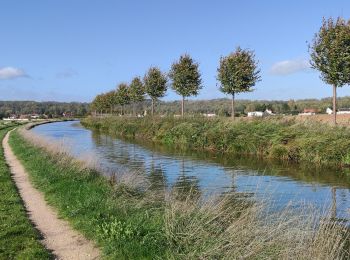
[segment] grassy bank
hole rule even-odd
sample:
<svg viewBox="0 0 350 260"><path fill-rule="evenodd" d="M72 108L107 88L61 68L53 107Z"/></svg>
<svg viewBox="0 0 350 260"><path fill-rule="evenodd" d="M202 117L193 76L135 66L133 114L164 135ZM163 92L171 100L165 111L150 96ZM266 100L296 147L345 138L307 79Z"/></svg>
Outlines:
<svg viewBox="0 0 350 260"><path fill-rule="evenodd" d="M321 123L299 122L293 119L271 118L272 119L242 120L232 121L225 119L187 118L183 119L175 118L127 118L117 117L95 118L91 117L83 120L82 124L87 127L98 129L117 135L134 138L141 138L180 148L188 148L196 150L207 150L231 154L254 155L269 158L299 162L306 162L318 165L328 164L342 166L350 164L350 129L343 127L332 127Z"/></svg>
<svg viewBox="0 0 350 260"><path fill-rule="evenodd" d="M97 242L106 256L116 259L137 259L143 257L150 258L155 255L164 256L165 252L161 227L163 226L160 208L154 203L144 203L139 199L140 193L137 189L130 188L121 184L118 187L111 185L109 181L94 170L85 167L71 158L60 152L51 154L26 142L18 133L14 132L10 139L10 144L16 154L30 174L34 185L45 194L48 203L57 208L61 217L70 221L75 229L80 231L88 238Z"/></svg>
<svg viewBox="0 0 350 260"><path fill-rule="evenodd" d="M51 259L50 254L39 241L40 237L39 233L34 228L28 218L24 207L15 185L12 180L10 170L5 161L3 150L2 148L0 151L0 227L0 259ZM14 128L14 124L0 125L0 139L1 141L9 129Z"/></svg>
<svg viewBox="0 0 350 260"><path fill-rule="evenodd" d="M11 135L10 144L16 154L30 174L34 184L39 190L43 191L48 202L58 210L59 214L87 237L95 241L101 248L106 258L117 259L236 259L240 258L251 259L284 259L293 255L300 259L320 258L339 259L349 256L348 246L346 244L346 229L330 222L317 223L318 228L314 229L317 219L316 211L306 210L295 214L291 208L277 214L263 215L263 205L242 199L239 194L231 194L202 201L195 193L180 188L167 191L157 189L150 184L142 173L115 173L109 178L103 177L95 170L87 167L84 163L75 161L57 146L49 144L25 131L22 135L16 132Z"/></svg>

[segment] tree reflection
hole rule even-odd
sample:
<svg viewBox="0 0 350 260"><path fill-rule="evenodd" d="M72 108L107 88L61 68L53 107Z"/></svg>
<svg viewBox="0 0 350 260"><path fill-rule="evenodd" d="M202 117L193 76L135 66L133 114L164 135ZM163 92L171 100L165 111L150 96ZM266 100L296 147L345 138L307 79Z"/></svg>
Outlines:
<svg viewBox="0 0 350 260"><path fill-rule="evenodd" d="M199 180L197 177L193 176L186 176L185 172L185 163L184 159L182 159L180 171L180 174L175 183L173 186L173 190L177 199L181 200L190 199L198 199L200 198L202 193L199 184Z"/></svg>
<svg viewBox="0 0 350 260"><path fill-rule="evenodd" d="M154 191L164 192L167 188L167 180L166 180L164 172L161 167L155 167L154 164L152 164L149 172L148 179L150 183L150 190L156 190Z"/></svg>

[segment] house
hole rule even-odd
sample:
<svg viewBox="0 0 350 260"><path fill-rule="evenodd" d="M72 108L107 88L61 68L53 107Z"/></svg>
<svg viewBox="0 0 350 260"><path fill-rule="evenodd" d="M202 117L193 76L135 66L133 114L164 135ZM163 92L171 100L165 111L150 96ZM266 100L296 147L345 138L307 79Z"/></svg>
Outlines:
<svg viewBox="0 0 350 260"><path fill-rule="evenodd" d="M350 108L342 108L338 109L337 115L338 114L350 114Z"/></svg>
<svg viewBox="0 0 350 260"><path fill-rule="evenodd" d="M260 111L258 111L248 112L247 116L250 117L260 117L271 116L276 115L271 111L273 110L266 109L264 112Z"/></svg>
<svg viewBox="0 0 350 260"><path fill-rule="evenodd" d="M341 108L339 109L338 109L337 113L338 115L343 114L350 114L350 108ZM333 114L333 110L331 108L327 108L326 111L327 114Z"/></svg>
<svg viewBox="0 0 350 260"><path fill-rule="evenodd" d="M214 117L217 115L214 113L203 113L202 115L205 117Z"/></svg>
<svg viewBox="0 0 350 260"><path fill-rule="evenodd" d="M247 116L250 117L263 117L264 113L265 112L259 111L255 111L251 112L248 112Z"/></svg>
<svg viewBox="0 0 350 260"><path fill-rule="evenodd" d="M305 108L302 113L299 113L299 115L303 116L316 115L317 111L318 113L317 109L307 108Z"/></svg>
<svg viewBox="0 0 350 260"><path fill-rule="evenodd" d="M39 119L40 117L40 115L38 114L33 114L29 117L32 119Z"/></svg>
<svg viewBox="0 0 350 260"><path fill-rule="evenodd" d="M3 118L4 121L29 121L29 116L27 115L21 115L19 116L15 115L11 115L11 116L7 118Z"/></svg>
<svg viewBox="0 0 350 260"><path fill-rule="evenodd" d="M73 113L71 112L65 112L61 115L63 115L63 117L70 117L68 118L73 117Z"/></svg>
<svg viewBox="0 0 350 260"><path fill-rule="evenodd" d="M264 115L276 115L271 111L273 110L266 109L264 113Z"/></svg>
<svg viewBox="0 0 350 260"><path fill-rule="evenodd" d="M27 114L21 114L19 117L19 119L24 120L29 120L31 116Z"/></svg>

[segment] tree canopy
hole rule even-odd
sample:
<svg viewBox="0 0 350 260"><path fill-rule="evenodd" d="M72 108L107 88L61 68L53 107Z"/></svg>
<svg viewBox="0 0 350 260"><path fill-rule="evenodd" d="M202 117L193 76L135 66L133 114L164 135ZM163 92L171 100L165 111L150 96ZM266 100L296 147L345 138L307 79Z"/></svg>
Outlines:
<svg viewBox="0 0 350 260"><path fill-rule="evenodd" d="M131 82L129 88L129 96L131 101L134 102L140 102L144 100L145 90L144 86L140 78L141 77L135 77Z"/></svg>
<svg viewBox="0 0 350 260"><path fill-rule="evenodd" d="M155 67L151 67L148 71L144 77L145 92L147 93L152 100L152 116L154 113L154 102L159 98L164 96L167 90L167 79L166 75L161 72L159 68Z"/></svg>
<svg viewBox="0 0 350 260"><path fill-rule="evenodd" d="M125 83L120 83L117 87L116 93L115 98L116 96L116 103L119 105L123 106L127 104L129 104L130 100L129 93L129 88L127 84Z"/></svg>
<svg viewBox="0 0 350 260"><path fill-rule="evenodd" d="M201 77L198 66L199 67L198 63L194 62L192 58L186 54L180 57L179 61L172 64L171 69L169 73L169 77L172 81L171 88L178 94L182 96L182 102L181 111L182 117L184 114L184 101L185 97L188 97L193 95L197 96L201 87Z"/></svg>
<svg viewBox="0 0 350 260"><path fill-rule="evenodd" d="M161 72L159 68L155 67L151 67L148 71L144 77L144 81L145 89L146 93L150 96L150 98L155 100L164 96L167 90L167 79L166 75Z"/></svg>
<svg viewBox="0 0 350 260"><path fill-rule="evenodd" d="M173 90L178 94L184 97L192 96L194 95L198 95L199 91L202 87L201 85L202 81L201 79L201 75L199 71L199 64L194 61L190 56L186 54L181 56L178 62L174 62L171 67L170 74L169 72L169 77L172 81L171 85Z"/></svg>
<svg viewBox="0 0 350 260"><path fill-rule="evenodd" d="M219 68L217 70L218 73L217 78L221 83L220 90L224 93L233 95L232 96L231 112L233 119L235 115L234 102L235 94L252 91L252 87L255 86L256 82L260 80L260 71L255 60L255 55L253 51L249 50L244 50L239 47L235 50L236 51L225 57L221 57L220 62Z"/></svg>
<svg viewBox="0 0 350 260"><path fill-rule="evenodd" d="M329 18L328 20L324 19L321 27L318 33L315 34L312 44L309 47L311 58L311 66L321 72L321 79L326 83L338 87L345 85L350 83L350 21L346 21L340 17L336 20Z"/></svg>
<svg viewBox="0 0 350 260"><path fill-rule="evenodd" d="M260 80L260 76L259 75L260 71L257 66L257 62L255 60L255 55L253 51L248 50L244 50L239 47L236 50L236 51L225 57L221 57L219 67L217 71L218 72L217 77L221 84L220 89L223 93L230 94L232 95L238 93L251 91L253 86L255 86L256 82Z"/></svg>

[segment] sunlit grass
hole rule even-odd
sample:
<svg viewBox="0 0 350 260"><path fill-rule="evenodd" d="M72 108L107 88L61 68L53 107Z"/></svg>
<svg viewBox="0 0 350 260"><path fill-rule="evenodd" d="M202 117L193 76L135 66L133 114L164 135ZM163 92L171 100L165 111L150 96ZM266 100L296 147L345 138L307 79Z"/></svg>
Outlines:
<svg viewBox="0 0 350 260"><path fill-rule="evenodd" d="M73 226L99 245L107 257L121 259L286 259L290 258L305 259L345 259L349 257L348 232L346 228L330 220L320 222L320 213L307 207L296 211L288 207L277 213L266 215L264 204L248 200L234 194L218 196L204 200L190 190L185 193L183 189L174 189L170 191L152 189L146 179L142 180L142 175L137 177L118 173L112 174L110 178L102 177L96 169L85 167L83 162L78 162L68 155L67 150L48 143L24 130L25 139L16 131L11 138L11 145L29 172L36 187L43 191L48 202L59 210L59 215L71 222Z"/></svg>
<svg viewBox="0 0 350 260"><path fill-rule="evenodd" d="M3 150L1 148L0 153L0 259L50 259L50 254L39 241L40 235L34 228L29 220L22 202L15 185L11 177L10 169L9 168L5 161ZM10 129L17 124L7 123L5 128L0 122L0 139L1 141L9 129Z"/></svg>

